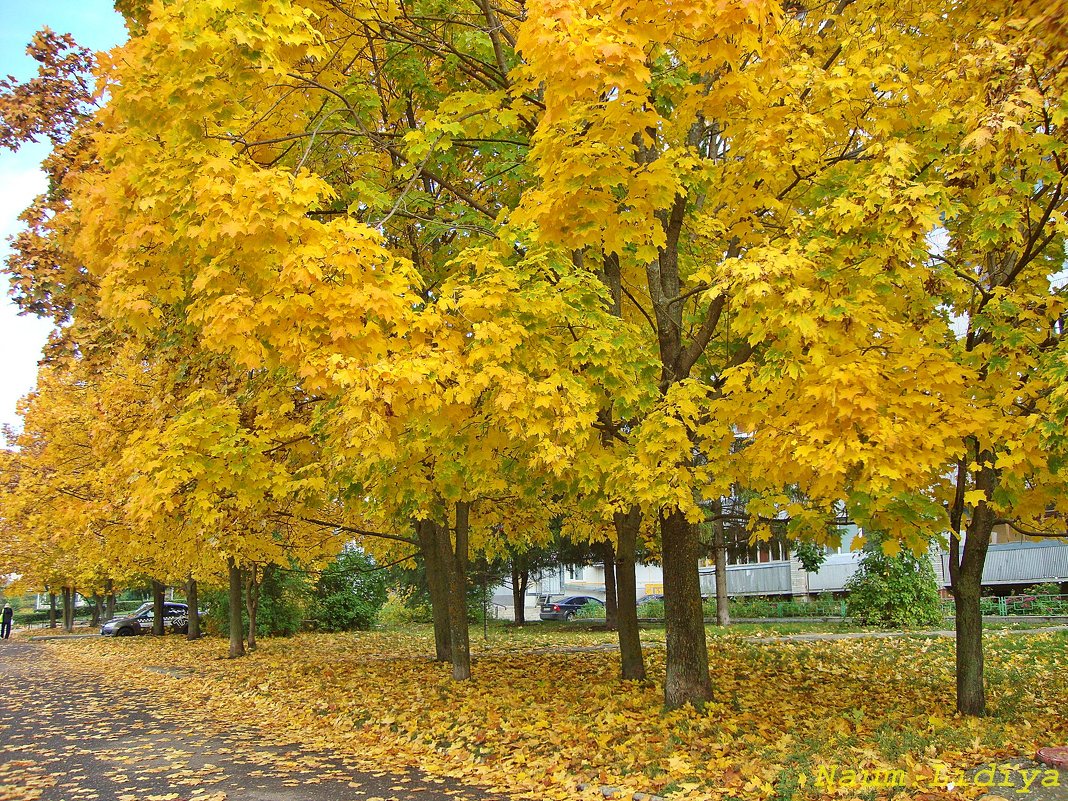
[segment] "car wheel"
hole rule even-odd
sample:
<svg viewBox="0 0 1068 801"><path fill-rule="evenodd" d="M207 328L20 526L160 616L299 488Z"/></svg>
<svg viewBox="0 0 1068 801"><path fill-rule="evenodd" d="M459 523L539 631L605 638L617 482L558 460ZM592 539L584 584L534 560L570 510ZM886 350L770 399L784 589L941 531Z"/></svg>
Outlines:
<svg viewBox="0 0 1068 801"><path fill-rule="evenodd" d="M133 630L129 628L125 627L119 629L115 632L115 636L133 636Z"/></svg>
<svg viewBox="0 0 1068 801"><path fill-rule="evenodd" d="M171 630L173 634L179 634L184 635L188 633L188 624L184 625L176 625L172 626Z"/></svg>
<svg viewBox="0 0 1068 801"><path fill-rule="evenodd" d="M573 611L568 611L564 616L564 620L566 621L570 621L574 619L576 613Z"/></svg>

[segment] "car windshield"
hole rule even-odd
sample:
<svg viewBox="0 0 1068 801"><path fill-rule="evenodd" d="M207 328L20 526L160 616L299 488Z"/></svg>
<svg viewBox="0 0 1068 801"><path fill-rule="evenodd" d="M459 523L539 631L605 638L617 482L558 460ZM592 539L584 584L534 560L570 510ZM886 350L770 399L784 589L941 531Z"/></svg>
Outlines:
<svg viewBox="0 0 1068 801"><path fill-rule="evenodd" d="M153 604L150 602L146 602L136 609L131 615L133 617L139 616L146 613L153 613Z"/></svg>

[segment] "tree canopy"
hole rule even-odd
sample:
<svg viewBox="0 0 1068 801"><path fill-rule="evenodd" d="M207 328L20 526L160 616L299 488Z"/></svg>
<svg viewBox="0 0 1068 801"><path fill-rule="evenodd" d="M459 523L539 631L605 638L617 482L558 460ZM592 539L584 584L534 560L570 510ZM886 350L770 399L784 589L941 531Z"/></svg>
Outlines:
<svg viewBox="0 0 1068 801"><path fill-rule="evenodd" d="M41 77L0 86L4 146L47 135L56 143L50 192L29 211L7 271L24 310L52 316L60 326L16 455L6 456L5 526L28 519L29 497L48 497L61 535L79 540L78 566L150 564L154 577L222 576L223 567L330 558L351 535L377 556L426 558L440 652L465 679L466 622L460 609L471 552L495 554L545 542L556 518L584 538L612 540L620 565L632 564L638 534L657 540L665 568L668 705L701 704L711 696L696 566L705 509L744 485L758 538L780 519L793 537L822 541L843 507L852 520L880 531L889 555L949 533L960 634L978 617L978 580L993 524L1005 520L1026 534L1064 533L1064 315L1065 35L1057 4L849 0L819 5L753 0L659 4L626 0L384 0L184 0L122 4L132 37L95 64L96 95L88 93L89 57L67 38L41 33ZM959 687L964 711L981 712L981 671ZM47 524L25 524L31 541L48 542ZM34 561L40 576L68 569ZM620 644L637 629L625 618Z"/></svg>

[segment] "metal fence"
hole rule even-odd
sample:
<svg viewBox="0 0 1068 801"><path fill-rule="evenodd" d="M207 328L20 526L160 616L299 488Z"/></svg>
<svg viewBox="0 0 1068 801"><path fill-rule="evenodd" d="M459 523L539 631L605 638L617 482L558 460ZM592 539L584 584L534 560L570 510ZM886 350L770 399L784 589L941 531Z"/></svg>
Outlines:
<svg viewBox="0 0 1068 801"><path fill-rule="evenodd" d="M986 597L981 599L981 613L986 616L1068 616L1068 595L1030 595L1025 594L1005 597ZM946 614L951 617L956 609L953 600L946 600L943 605Z"/></svg>

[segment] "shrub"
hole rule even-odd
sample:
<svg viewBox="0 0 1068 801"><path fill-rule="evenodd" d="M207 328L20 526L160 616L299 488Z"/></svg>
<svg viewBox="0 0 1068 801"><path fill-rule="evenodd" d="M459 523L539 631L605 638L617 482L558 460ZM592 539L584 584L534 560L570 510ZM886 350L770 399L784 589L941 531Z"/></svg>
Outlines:
<svg viewBox="0 0 1068 801"><path fill-rule="evenodd" d="M580 619L604 619L606 614L606 606L592 602L588 602L576 611L575 618Z"/></svg>
<svg viewBox="0 0 1068 801"><path fill-rule="evenodd" d="M637 613L639 618L664 619L664 602L661 600L650 600L639 604L637 608Z"/></svg>
<svg viewBox="0 0 1068 801"><path fill-rule="evenodd" d="M866 552L862 558L858 570L846 583L848 610L850 615L863 624L889 626L935 625L943 621L943 614L937 581L930 560L925 556L918 557L907 551L894 556L885 555L876 542L875 548Z"/></svg>
<svg viewBox="0 0 1068 801"><path fill-rule="evenodd" d="M300 630L308 603L309 589L306 577L300 571L279 569L273 566L267 571L260 588L256 632L257 636L289 636ZM202 588L198 595L199 606L206 611L202 620L205 631L211 634L229 635L229 594L226 588ZM242 614L243 626L248 627L247 615L243 603Z"/></svg>
<svg viewBox="0 0 1068 801"><path fill-rule="evenodd" d="M374 561L363 552L353 549L346 549L323 571L316 586L311 612L311 617L319 630L332 632L368 629L374 625L387 599L384 573L376 568Z"/></svg>
<svg viewBox="0 0 1068 801"><path fill-rule="evenodd" d="M1049 582L1037 583L1026 588L1024 594L1037 596L1050 595L1056 596L1061 594L1059 582Z"/></svg>
<svg viewBox="0 0 1068 801"><path fill-rule="evenodd" d="M391 590L379 612L378 618L380 623L387 626L399 626L414 623L433 623L432 611L428 600L424 601L413 597L413 593L400 590Z"/></svg>

